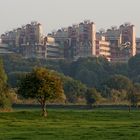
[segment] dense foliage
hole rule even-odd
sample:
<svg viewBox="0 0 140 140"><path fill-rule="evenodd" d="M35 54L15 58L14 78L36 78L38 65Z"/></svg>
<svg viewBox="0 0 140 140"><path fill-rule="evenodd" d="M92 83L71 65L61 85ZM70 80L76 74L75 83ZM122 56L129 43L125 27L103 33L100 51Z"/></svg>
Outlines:
<svg viewBox="0 0 140 140"><path fill-rule="evenodd" d="M125 77L127 76L119 75L113 75L115 76L111 76L105 83L105 85L109 88L119 90L124 90L129 91L132 87L132 83L129 78Z"/></svg>
<svg viewBox="0 0 140 140"><path fill-rule="evenodd" d="M0 58L0 109L3 110L7 110L8 108L8 111L11 107L11 103L12 105L11 100L10 93L9 92L9 88L7 84L7 76L4 69L2 60Z"/></svg>
<svg viewBox="0 0 140 140"><path fill-rule="evenodd" d="M96 88L98 92L99 91L100 91L102 96L109 99L110 98L115 101L117 102L118 101L125 100L128 93L127 93L129 89L126 88L130 88L134 86L134 83L140 83L140 66L139 68L140 60L140 55L137 55L131 58L128 63L114 63L108 62L105 58L101 57L96 57L80 58L76 61L58 60L53 60L31 59L24 59L20 56L16 55L9 55L7 56L3 56L5 69L8 75L8 80L9 84L13 87L16 87L21 78L28 72L32 72L30 71L35 67L42 67L40 66L46 67L49 69L54 70L65 75L66 77L63 86L67 99L68 102L72 102L74 103L76 102L83 97L83 93L87 90L84 89L91 88Z"/></svg>
<svg viewBox="0 0 140 140"><path fill-rule="evenodd" d="M83 84L79 81L73 79L69 77L63 76L62 81L63 79L63 86L64 92L66 96L67 102L74 103L82 101L80 102L82 102L85 96L86 91L87 89L86 85Z"/></svg>
<svg viewBox="0 0 140 140"><path fill-rule="evenodd" d="M64 75L69 76L80 81L85 84L89 87L99 87L100 84L110 76L116 74L128 75L128 69L127 64L112 64L102 57L97 58L95 57L84 58L80 58L76 61L70 62L71 61L61 60L53 60L46 61L48 60L34 59L24 59L19 56L15 56L9 55L10 56L6 56L2 59L4 59L5 68L10 78L9 82L11 83L13 78L13 74L17 74L19 72L30 72L33 68L37 66L38 67L42 66L47 68L52 69L64 74Z"/></svg>
<svg viewBox="0 0 140 140"><path fill-rule="evenodd" d="M97 101L101 99L100 92L99 94L95 88L90 88L88 89L87 90L85 96L87 104L88 105L92 108L92 105L96 103Z"/></svg>
<svg viewBox="0 0 140 140"><path fill-rule="evenodd" d="M33 98L37 99L37 100L41 105L43 111L43 115L46 116L47 116L46 107L46 101L51 100L57 98L63 98L63 89L61 81L59 77L50 71L44 68L36 68L30 73L29 73L22 79L20 85L19 83L18 94L19 94L26 98Z"/></svg>

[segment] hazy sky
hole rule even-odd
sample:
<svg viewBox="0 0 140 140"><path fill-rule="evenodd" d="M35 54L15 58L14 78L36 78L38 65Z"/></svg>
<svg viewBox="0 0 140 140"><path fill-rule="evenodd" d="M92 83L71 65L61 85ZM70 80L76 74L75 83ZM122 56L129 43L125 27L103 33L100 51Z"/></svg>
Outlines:
<svg viewBox="0 0 140 140"><path fill-rule="evenodd" d="M117 25L117 26L125 22L129 22L133 23L136 27L137 35L140 36L140 0L0 0L0 33L2 33L6 31L20 26L30 22L31 21L36 21L36 20L42 23L43 24L44 32L45 33L51 32L51 31L62 27L66 27L75 23L78 23L86 19L90 19L90 20L95 22L96 24L97 29L103 28L107 28L113 25Z"/></svg>

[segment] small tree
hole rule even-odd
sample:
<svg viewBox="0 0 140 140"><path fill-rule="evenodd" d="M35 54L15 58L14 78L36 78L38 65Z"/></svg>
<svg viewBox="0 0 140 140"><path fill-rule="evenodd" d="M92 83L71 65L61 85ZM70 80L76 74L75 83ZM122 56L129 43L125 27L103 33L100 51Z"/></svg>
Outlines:
<svg viewBox="0 0 140 140"><path fill-rule="evenodd" d="M92 105L100 98L99 95L100 95L96 90L95 88L91 88L87 89L87 91L85 95L86 101L88 106L89 105L92 109Z"/></svg>
<svg viewBox="0 0 140 140"><path fill-rule="evenodd" d="M18 95L19 94L26 98L33 98L37 99L37 100L41 105L42 111L42 115L46 117L47 115L46 106L46 102L57 98L61 98L62 99L64 97L62 83L59 77L54 73L44 68L35 68L31 73L27 74L25 78L22 79L19 85L18 91Z"/></svg>
<svg viewBox="0 0 140 140"><path fill-rule="evenodd" d="M138 107L138 103L140 102L140 84L139 83L135 83L131 89L128 93L128 100L130 103L129 112L131 108L131 104L132 105L136 107Z"/></svg>
<svg viewBox="0 0 140 140"><path fill-rule="evenodd" d="M4 69L2 60L0 58L0 109L3 110L7 110L11 109L12 101L11 103L11 98L9 92L9 88L7 84L7 76Z"/></svg>
<svg viewBox="0 0 140 140"><path fill-rule="evenodd" d="M111 89L110 93L111 95L111 101L113 101L115 103L119 103L126 100L127 98L127 91L125 90L119 90Z"/></svg>
<svg viewBox="0 0 140 140"><path fill-rule="evenodd" d="M113 75L115 76L111 76L105 83L107 86L108 87L111 89L120 90L118 91L124 90L129 91L133 85L131 81L128 77L121 75Z"/></svg>
<svg viewBox="0 0 140 140"><path fill-rule="evenodd" d="M67 101L71 103L75 103L79 101L77 100L80 99L84 98L84 94L85 94L87 88L86 87L86 86L79 81L73 79L69 77L64 77L63 75L63 82L64 80L63 84L64 90L66 97Z"/></svg>

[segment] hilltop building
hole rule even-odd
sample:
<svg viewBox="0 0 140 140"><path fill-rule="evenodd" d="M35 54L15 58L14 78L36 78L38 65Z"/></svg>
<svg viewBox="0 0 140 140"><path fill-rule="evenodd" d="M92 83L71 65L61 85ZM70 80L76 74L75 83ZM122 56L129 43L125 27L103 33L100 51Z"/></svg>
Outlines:
<svg viewBox="0 0 140 140"><path fill-rule="evenodd" d="M49 59L57 59L63 57L59 55L59 45L55 43L55 39L51 37L47 36L47 37L43 35L43 31L42 26L40 23L36 22L31 22L31 23L21 27L22 28L18 28L1 35L1 43L7 45L7 49L8 47L11 51L22 54L24 58L32 58Z"/></svg>
<svg viewBox="0 0 140 140"><path fill-rule="evenodd" d="M128 23L122 25L118 28L116 27L112 27L112 28L107 30L104 34L106 38L106 40L110 42L111 56L111 61L114 62L127 62L129 58L135 55L136 53L136 39L135 26Z"/></svg>
<svg viewBox="0 0 140 140"><path fill-rule="evenodd" d="M95 23L88 20L65 28L62 28L45 36L43 34L43 29L41 24L37 22L31 22L31 23L21 27L5 33L1 35L1 51L5 50L2 46L6 46L7 51L23 54L22 55L26 58L34 57L42 59L61 59L76 60L81 57L90 57L97 56L97 57L101 56L105 57L108 61L115 62L127 62L129 58L133 56L137 53L140 53L140 40L136 38L135 26L129 23L126 23L120 26L119 28L114 26L109 29L105 31L96 32L96 28Z"/></svg>
<svg viewBox="0 0 140 140"><path fill-rule="evenodd" d="M96 55L97 57L101 56L105 57L108 61L111 61L111 55L110 42L106 41L105 36L103 36L98 33L96 35Z"/></svg>
<svg viewBox="0 0 140 140"><path fill-rule="evenodd" d="M63 48L64 54L64 58L68 59L72 59L74 60L80 58L78 57L82 57L95 56L96 54L96 28L94 23L89 21L85 21L78 24L70 26L66 28L59 29L58 31L52 33L52 35L55 39L58 44Z"/></svg>
<svg viewBox="0 0 140 140"><path fill-rule="evenodd" d="M75 60L81 57L104 56L105 57L110 61L115 62L127 62L129 58L135 55L136 53L136 39L135 26L130 24L131 23L126 23L120 26L119 28L115 27L115 26L103 32L97 32L96 34L96 28L95 23L89 21L85 21L78 24L64 28L58 30L58 31L51 33L52 37L54 37L56 41L60 46L63 50L65 60L66 59L70 59Z"/></svg>
<svg viewBox="0 0 140 140"><path fill-rule="evenodd" d="M1 39L3 44L8 44L10 46L14 47L18 47L22 44L41 44L43 40L43 34L42 25L40 23L36 22L31 22L31 24L26 24L28 25L23 26L20 28L15 29L12 31L6 32L6 33L1 35Z"/></svg>

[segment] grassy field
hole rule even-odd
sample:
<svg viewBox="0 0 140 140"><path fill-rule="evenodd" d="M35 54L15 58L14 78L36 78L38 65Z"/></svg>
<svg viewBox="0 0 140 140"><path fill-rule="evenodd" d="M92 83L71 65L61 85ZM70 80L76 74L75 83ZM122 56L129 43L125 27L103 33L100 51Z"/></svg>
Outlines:
<svg viewBox="0 0 140 140"><path fill-rule="evenodd" d="M49 114L48 118L44 118L40 117L40 113L41 112L33 110L35 111L20 111L9 113L0 113L0 140L140 140L140 111L132 111L130 114L128 111L112 110L95 110L91 111L81 110L80 111L76 110L49 110Z"/></svg>

